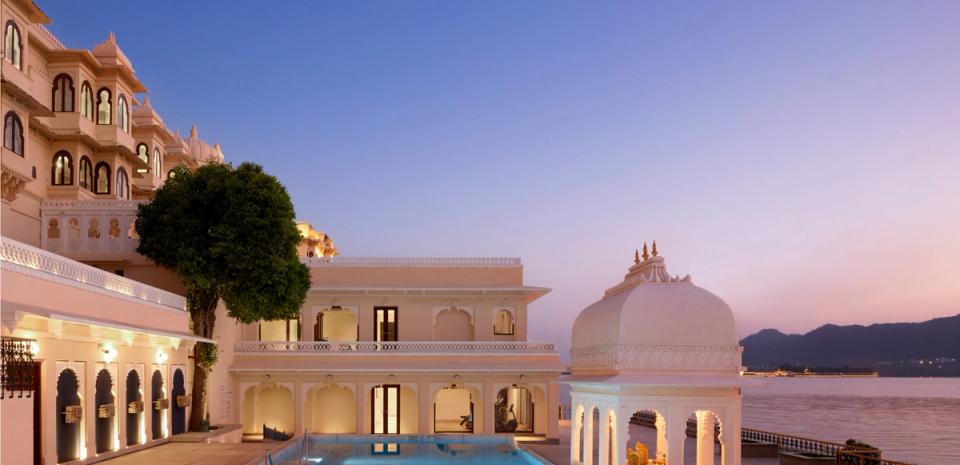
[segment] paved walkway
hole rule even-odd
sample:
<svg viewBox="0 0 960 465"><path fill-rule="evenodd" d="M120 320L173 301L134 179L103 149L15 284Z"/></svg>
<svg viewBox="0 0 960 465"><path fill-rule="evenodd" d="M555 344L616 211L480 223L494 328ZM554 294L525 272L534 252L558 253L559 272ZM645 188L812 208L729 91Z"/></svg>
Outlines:
<svg viewBox="0 0 960 465"><path fill-rule="evenodd" d="M556 465L568 465L570 461L570 438L569 421L563 421L560 426L560 444L526 444L527 448L539 454ZM638 425L630 424L629 429L629 443L632 447L638 440L647 445L651 455L655 453L656 435L655 429ZM694 438L687 438L685 442L684 459L684 465L696 465L696 442ZM742 458L742 465L778 465L779 459L775 458ZM599 454L598 439L594 438L594 463L599 464L598 452ZM714 465L721 465L720 446L716 444Z"/></svg>
<svg viewBox="0 0 960 465"><path fill-rule="evenodd" d="M252 442L242 443L225 444L217 443L168 443L104 461L99 463L107 465L244 465L255 459L264 457L264 451L276 447L279 443L271 442L266 443Z"/></svg>

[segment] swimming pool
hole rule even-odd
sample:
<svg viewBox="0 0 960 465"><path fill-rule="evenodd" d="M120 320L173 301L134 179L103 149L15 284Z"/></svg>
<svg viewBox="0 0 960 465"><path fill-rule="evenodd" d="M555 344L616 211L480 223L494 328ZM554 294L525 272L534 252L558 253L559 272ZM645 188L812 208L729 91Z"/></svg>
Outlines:
<svg viewBox="0 0 960 465"><path fill-rule="evenodd" d="M366 435L352 436L308 436L306 444L302 445L304 452L303 464L342 465L390 464L471 465L542 465L542 462L528 452L517 447L511 436L431 435L426 436L410 435L398 435L382 436Z"/></svg>

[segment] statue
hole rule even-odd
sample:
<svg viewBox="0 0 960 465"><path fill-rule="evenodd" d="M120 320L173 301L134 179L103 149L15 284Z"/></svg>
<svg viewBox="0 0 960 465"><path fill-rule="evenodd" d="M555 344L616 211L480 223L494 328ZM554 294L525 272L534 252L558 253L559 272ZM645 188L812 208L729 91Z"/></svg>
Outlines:
<svg viewBox="0 0 960 465"><path fill-rule="evenodd" d="M627 465L647 465L649 460L647 447L641 442L638 440L635 446L635 450L627 449Z"/></svg>

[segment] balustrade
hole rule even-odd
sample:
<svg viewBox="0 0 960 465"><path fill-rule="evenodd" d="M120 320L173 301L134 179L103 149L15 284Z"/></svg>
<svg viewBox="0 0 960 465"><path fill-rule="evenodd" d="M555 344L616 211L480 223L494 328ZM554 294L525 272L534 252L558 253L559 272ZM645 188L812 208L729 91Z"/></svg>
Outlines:
<svg viewBox="0 0 960 465"><path fill-rule="evenodd" d="M86 255L93 254L114 255L135 253L139 242L134 225L139 201L123 200L94 200L90 201L68 200L47 200L41 204L41 245L43 249L63 255L73 254Z"/></svg>
<svg viewBox="0 0 960 465"><path fill-rule="evenodd" d="M423 354L428 353L538 353L555 354L556 349L553 343L519 342L452 341L373 342L369 341L351 342L295 341L245 341L236 343L234 352L243 353L303 352L322 353L379 353L386 352Z"/></svg>

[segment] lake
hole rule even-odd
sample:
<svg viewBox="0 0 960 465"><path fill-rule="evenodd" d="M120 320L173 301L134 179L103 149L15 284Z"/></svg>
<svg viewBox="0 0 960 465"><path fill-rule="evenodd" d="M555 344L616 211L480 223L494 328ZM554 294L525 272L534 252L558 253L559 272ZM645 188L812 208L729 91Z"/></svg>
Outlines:
<svg viewBox="0 0 960 465"><path fill-rule="evenodd" d="M855 438L881 449L884 457L926 465L960 465L960 378L745 378L743 409L743 425L747 427L837 442Z"/></svg>
<svg viewBox="0 0 960 465"><path fill-rule="evenodd" d="M744 378L743 426L841 443L853 437L882 449L884 457L924 465L960 465L960 378ZM569 404L569 387L561 384L561 397Z"/></svg>

